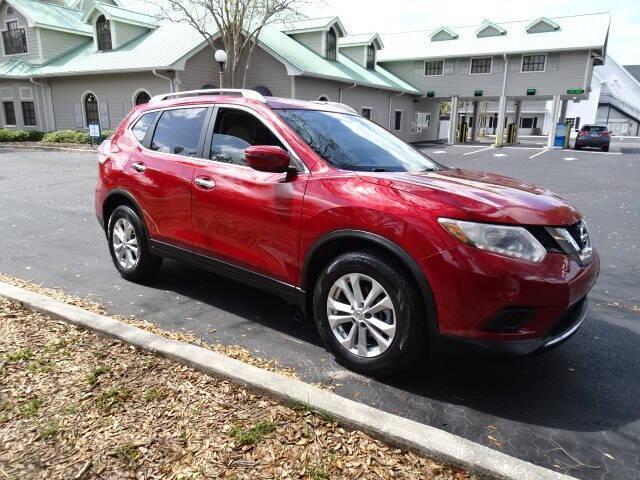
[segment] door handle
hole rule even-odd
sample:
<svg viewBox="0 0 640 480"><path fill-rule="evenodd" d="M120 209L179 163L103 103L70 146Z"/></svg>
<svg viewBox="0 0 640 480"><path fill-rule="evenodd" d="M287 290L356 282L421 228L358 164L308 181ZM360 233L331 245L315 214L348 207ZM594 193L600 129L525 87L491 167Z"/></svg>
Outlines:
<svg viewBox="0 0 640 480"><path fill-rule="evenodd" d="M146 170L146 166L143 163L139 162L135 162L131 165L134 170L135 170L142 173L143 172Z"/></svg>
<svg viewBox="0 0 640 480"><path fill-rule="evenodd" d="M201 188L205 190L210 190L214 188L215 188L216 184L214 180L210 178L206 177L197 177L194 181L195 184Z"/></svg>

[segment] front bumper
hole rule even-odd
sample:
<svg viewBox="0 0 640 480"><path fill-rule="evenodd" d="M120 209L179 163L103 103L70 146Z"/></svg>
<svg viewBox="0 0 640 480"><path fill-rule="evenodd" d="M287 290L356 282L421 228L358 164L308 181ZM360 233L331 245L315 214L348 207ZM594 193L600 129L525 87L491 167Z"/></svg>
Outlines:
<svg viewBox="0 0 640 480"><path fill-rule="evenodd" d="M536 264L511 259L479 250L469 246L462 245L424 260L422 266L431 284L436 305L438 324L438 333L441 340L461 342L488 349L517 354L527 354L559 345L573 335L583 323L588 307L587 295L595 283L599 273L600 263L598 253L594 252L592 262L586 266L580 266L565 254L549 253L542 263ZM525 317L514 318L514 323L510 326L511 316L501 323L499 328L495 328L495 320L506 312L527 312Z"/></svg>

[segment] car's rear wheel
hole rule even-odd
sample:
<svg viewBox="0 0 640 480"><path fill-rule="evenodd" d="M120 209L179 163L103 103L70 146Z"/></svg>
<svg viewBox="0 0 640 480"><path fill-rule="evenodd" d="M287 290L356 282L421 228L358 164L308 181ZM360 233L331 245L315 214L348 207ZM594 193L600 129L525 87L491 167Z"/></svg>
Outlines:
<svg viewBox="0 0 640 480"><path fill-rule="evenodd" d="M133 209L124 205L116 208L109 219L108 228L108 240L110 253L115 266L123 278L136 282L148 281L156 275L162 263L162 258L154 255L150 252L144 226L141 219Z"/></svg>
<svg viewBox="0 0 640 480"><path fill-rule="evenodd" d="M609 146L606 146L602 148L602 151L607 152L609 151Z"/></svg>
<svg viewBox="0 0 640 480"><path fill-rule="evenodd" d="M414 363L427 348L426 326L421 299L414 285L403 269L394 263L368 252L350 252L333 259L320 274L315 288L313 302L315 319L322 337L329 349L341 363L353 370L372 375L387 375L404 370Z"/></svg>

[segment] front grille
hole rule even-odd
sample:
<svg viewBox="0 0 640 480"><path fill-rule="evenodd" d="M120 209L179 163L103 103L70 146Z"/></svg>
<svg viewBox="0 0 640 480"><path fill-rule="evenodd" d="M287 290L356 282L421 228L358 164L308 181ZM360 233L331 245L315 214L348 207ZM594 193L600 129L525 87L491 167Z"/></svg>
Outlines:
<svg viewBox="0 0 640 480"><path fill-rule="evenodd" d="M586 226L582 220L570 226L566 227L566 229L575 241L581 250L587 246L589 237L587 231Z"/></svg>
<svg viewBox="0 0 640 480"><path fill-rule="evenodd" d="M528 226L527 229L540 243L548 252L561 253L563 252L562 248L546 229L545 227L535 226Z"/></svg>
<svg viewBox="0 0 640 480"><path fill-rule="evenodd" d="M585 265L591 262L592 254L591 242L585 221L582 220L571 225L562 227L551 227L529 226L525 227L541 244L548 252L560 253L564 253L574 259L581 265Z"/></svg>

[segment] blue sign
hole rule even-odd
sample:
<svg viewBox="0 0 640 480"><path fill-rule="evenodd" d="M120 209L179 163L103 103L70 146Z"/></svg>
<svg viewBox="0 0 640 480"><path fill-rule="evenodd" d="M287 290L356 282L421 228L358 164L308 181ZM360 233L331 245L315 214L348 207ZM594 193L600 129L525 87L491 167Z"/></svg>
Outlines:
<svg viewBox="0 0 640 480"><path fill-rule="evenodd" d="M567 124L563 122L557 123L555 133L554 146L564 148L566 144L567 130Z"/></svg>

